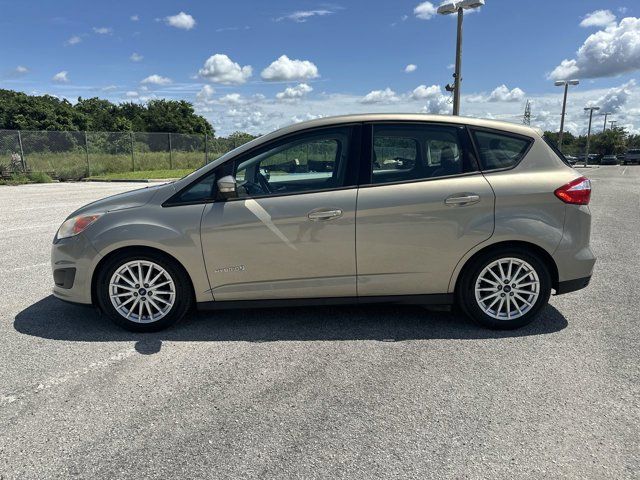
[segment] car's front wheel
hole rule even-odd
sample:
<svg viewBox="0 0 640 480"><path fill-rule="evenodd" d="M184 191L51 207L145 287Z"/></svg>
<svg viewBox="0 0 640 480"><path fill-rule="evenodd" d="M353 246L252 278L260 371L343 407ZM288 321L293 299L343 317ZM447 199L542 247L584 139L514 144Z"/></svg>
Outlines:
<svg viewBox="0 0 640 480"><path fill-rule="evenodd" d="M524 249L514 248L505 251L489 253L475 260L464 272L457 290L458 302L466 314L481 325L496 329L512 329L521 327L532 322L543 307L547 304L551 290L551 277L546 264L537 256Z"/></svg>
<svg viewBox="0 0 640 480"><path fill-rule="evenodd" d="M159 254L145 252L140 254L124 252L108 259L99 272L96 287L97 299L100 307L116 324L131 331L142 332L158 331L175 323L184 317L192 306L192 294L189 281L186 274L179 264L169 257Z"/></svg>

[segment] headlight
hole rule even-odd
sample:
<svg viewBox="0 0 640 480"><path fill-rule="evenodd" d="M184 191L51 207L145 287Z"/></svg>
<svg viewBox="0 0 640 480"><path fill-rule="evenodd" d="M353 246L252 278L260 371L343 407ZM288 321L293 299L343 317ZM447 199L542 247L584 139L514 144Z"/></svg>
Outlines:
<svg viewBox="0 0 640 480"><path fill-rule="evenodd" d="M77 235L85 230L90 225L103 215L103 213L97 213L89 215L80 215L66 220L60 227L57 233L57 238L65 238Z"/></svg>

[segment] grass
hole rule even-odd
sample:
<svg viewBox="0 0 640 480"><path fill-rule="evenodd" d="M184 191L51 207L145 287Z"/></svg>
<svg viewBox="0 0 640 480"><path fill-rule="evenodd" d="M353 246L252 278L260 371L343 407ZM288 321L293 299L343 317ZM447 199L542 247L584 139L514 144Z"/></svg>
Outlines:
<svg viewBox="0 0 640 480"><path fill-rule="evenodd" d="M10 178L6 179L0 179L0 185L20 185L32 183L49 183L54 181L48 174L41 172L31 172L33 173L21 174L12 174Z"/></svg>
<svg viewBox="0 0 640 480"><path fill-rule="evenodd" d="M90 180L134 180L157 179L167 179L180 178L192 172L195 169L175 169L171 170L165 169L159 170L142 170L131 172L109 173L87 177Z"/></svg>
<svg viewBox="0 0 640 480"><path fill-rule="evenodd" d="M171 156L166 152L135 152L134 157L129 153L115 154L97 153L89 152L88 161L86 153L82 151L71 151L63 153L33 153L25 155L28 168L32 171L46 172L63 181L68 180L79 180L86 177L89 172L92 178L115 174L137 175L129 178L140 179L139 172L154 171L175 171L172 174L157 178L168 178L179 177L204 165L205 161L204 152L189 152L173 151ZM215 159L225 152L209 152L209 162Z"/></svg>

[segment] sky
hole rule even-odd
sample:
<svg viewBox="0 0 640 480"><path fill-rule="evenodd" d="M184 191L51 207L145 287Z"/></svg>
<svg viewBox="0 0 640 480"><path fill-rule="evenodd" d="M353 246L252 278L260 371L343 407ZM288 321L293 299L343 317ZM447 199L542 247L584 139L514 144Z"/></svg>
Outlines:
<svg viewBox="0 0 640 480"><path fill-rule="evenodd" d="M346 0L334 3L319 1L266 1L158 0L152 1L0 0L0 87L35 94L49 94L75 102L79 98L100 97L116 102L145 102L154 98L183 99L193 103L196 111L207 118L221 136L238 130L263 134L288 124L327 115L372 112L452 113L451 96L443 87L451 81L455 56L455 17L435 14L440 1L408 1ZM486 0L485 6L464 14L461 115L521 122L527 99L531 101L531 124L547 130L559 129L563 88L554 86L554 80L579 78L581 84L570 87L565 129L582 134L588 126L584 106L599 105L621 126L640 134L640 2L636 0ZM602 129L604 117L596 116L593 123Z"/></svg>

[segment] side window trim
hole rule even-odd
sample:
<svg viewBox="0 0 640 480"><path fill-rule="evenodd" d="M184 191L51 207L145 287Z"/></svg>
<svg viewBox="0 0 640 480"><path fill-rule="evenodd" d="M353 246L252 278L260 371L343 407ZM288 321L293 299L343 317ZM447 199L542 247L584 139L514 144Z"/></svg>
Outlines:
<svg viewBox="0 0 640 480"><path fill-rule="evenodd" d="M535 142L534 138L529 136L497 129L485 127L468 125L467 127L470 139L474 147L476 154L478 168L483 173L491 173L511 170L517 167L528 154ZM528 143L527 147L517 162L508 167L504 167L487 169L483 168L480 155L480 149L477 143L475 132L485 132L521 140L529 142Z"/></svg>

